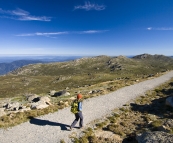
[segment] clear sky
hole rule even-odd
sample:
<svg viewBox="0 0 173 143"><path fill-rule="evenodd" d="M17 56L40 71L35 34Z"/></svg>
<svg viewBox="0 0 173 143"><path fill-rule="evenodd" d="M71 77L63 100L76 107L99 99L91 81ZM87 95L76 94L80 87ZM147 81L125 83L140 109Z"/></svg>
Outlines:
<svg viewBox="0 0 173 143"><path fill-rule="evenodd" d="M89 1L81 0L0 0L0 54L36 54L75 55L134 55L146 53L153 54L173 55L173 0L87 0Z"/></svg>

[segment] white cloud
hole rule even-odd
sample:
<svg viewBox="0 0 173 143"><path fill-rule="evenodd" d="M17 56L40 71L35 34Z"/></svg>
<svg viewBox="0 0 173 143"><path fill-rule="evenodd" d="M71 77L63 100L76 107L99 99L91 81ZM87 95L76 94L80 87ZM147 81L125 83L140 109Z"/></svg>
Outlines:
<svg viewBox="0 0 173 143"><path fill-rule="evenodd" d="M85 11L93 10L100 11L105 9L107 7L104 5L92 4L89 2L85 2L85 5L79 5L74 7L74 10L80 9L87 10Z"/></svg>
<svg viewBox="0 0 173 143"><path fill-rule="evenodd" d="M76 32L79 34L90 34L103 33L109 31L107 30L90 30L86 31L82 31Z"/></svg>
<svg viewBox="0 0 173 143"><path fill-rule="evenodd" d="M59 32L45 33L38 32L34 33L23 34L15 35L17 36L46 36L47 37L55 35L59 35L68 34L68 32L64 31L66 32Z"/></svg>
<svg viewBox="0 0 173 143"><path fill-rule="evenodd" d="M152 30L152 27L148 27L147 30Z"/></svg>
<svg viewBox="0 0 173 143"><path fill-rule="evenodd" d="M173 27L166 27L156 28L148 27L147 30L152 30L165 31L172 31L173 29Z"/></svg>
<svg viewBox="0 0 173 143"><path fill-rule="evenodd" d="M25 21L51 21L51 19L47 17L43 16L43 17L29 16L23 16L19 18L18 19L18 20Z"/></svg>
<svg viewBox="0 0 173 143"><path fill-rule="evenodd" d="M30 13L24 10L17 8L19 9L13 10L4 10L0 8L0 14L3 14L3 16L0 16L0 18L6 18L18 20L25 21L51 21L51 17L41 16L36 16L30 15Z"/></svg>
<svg viewBox="0 0 173 143"><path fill-rule="evenodd" d="M103 33L109 31L107 30L89 30L87 31L78 31L72 32L68 31L60 32L53 32L47 33L39 32L33 33L21 34L15 35L18 36L22 36L20 37L24 36L22 37L33 36L43 36L53 38L57 38L55 37L51 37L54 36L58 35L71 34L90 34Z"/></svg>
<svg viewBox="0 0 173 143"><path fill-rule="evenodd" d="M12 16L13 15L24 16L28 16L30 13L24 10L18 8L18 9L11 11Z"/></svg>

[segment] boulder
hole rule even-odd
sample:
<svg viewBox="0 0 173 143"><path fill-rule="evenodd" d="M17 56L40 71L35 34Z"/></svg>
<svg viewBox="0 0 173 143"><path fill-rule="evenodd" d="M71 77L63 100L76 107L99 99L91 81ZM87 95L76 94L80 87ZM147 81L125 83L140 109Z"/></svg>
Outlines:
<svg viewBox="0 0 173 143"><path fill-rule="evenodd" d="M20 103L19 102L15 102L13 103L7 103L4 107L7 109L5 110L13 111L17 111L19 109L20 105Z"/></svg>
<svg viewBox="0 0 173 143"><path fill-rule="evenodd" d="M71 100L75 100L77 98L73 97L68 98Z"/></svg>
<svg viewBox="0 0 173 143"><path fill-rule="evenodd" d="M39 96L35 94L27 96L27 101L30 102L34 102L32 101L37 102Z"/></svg>
<svg viewBox="0 0 173 143"><path fill-rule="evenodd" d="M54 90L50 90L49 95L52 96L57 92Z"/></svg>
<svg viewBox="0 0 173 143"><path fill-rule="evenodd" d="M87 93L92 94L92 91L90 91Z"/></svg>
<svg viewBox="0 0 173 143"><path fill-rule="evenodd" d="M173 119L168 119L162 124L165 125L166 127L173 128Z"/></svg>
<svg viewBox="0 0 173 143"><path fill-rule="evenodd" d="M157 119L156 115L148 114L147 117L152 121L156 121Z"/></svg>
<svg viewBox="0 0 173 143"><path fill-rule="evenodd" d="M65 103L64 101L64 104L67 108L69 105L68 101L67 100Z"/></svg>
<svg viewBox="0 0 173 143"><path fill-rule="evenodd" d="M62 91L57 92L52 96L56 97L61 96L69 96L71 94L65 90Z"/></svg>
<svg viewBox="0 0 173 143"><path fill-rule="evenodd" d="M136 137L136 141L137 139L138 143L172 143L173 139L173 134L166 133L161 131L156 131L154 132L145 132L141 134L138 134Z"/></svg>
<svg viewBox="0 0 173 143"><path fill-rule="evenodd" d="M153 77L155 75L153 74L149 74L148 77Z"/></svg>
<svg viewBox="0 0 173 143"><path fill-rule="evenodd" d="M18 111L21 112L28 111L32 109L29 107L26 108L22 108L22 109Z"/></svg>
<svg viewBox="0 0 173 143"><path fill-rule="evenodd" d="M50 101L51 101L49 97L45 96L41 96L43 97L39 97L39 101L42 101L46 103L47 104L51 105Z"/></svg>
<svg viewBox="0 0 173 143"><path fill-rule="evenodd" d="M6 115L6 111L5 113L4 108L0 108L0 117Z"/></svg>
<svg viewBox="0 0 173 143"><path fill-rule="evenodd" d="M69 87L67 87L64 89L69 90Z"/></svg>
<svg viewBox="0 0 173 143"><path fill-rule="evenodd" d="M92 94L100 92L102 90L92 90L87 93Z"/></svg>
<svg viewBox="0 0 173 143"><path fill-rule="evenodd" d="M166 105L173 107L173 96L171 96L167 98L166 101Z"/></svg>
<svg viewBox="0 0 173 143"><path fill-rule="evenodd" d="M31 104L30 108L33 109L42 109L48 107L49 105L42 101L38 101L38 102L31 103Z"/></svg>
<svg viewBox="0 0 173 143"><path fill-rule="evenodd" d="M45 96L41 96L43 97L37 97L38 101L36 102L31 103L31 104L30 108L33 109L42 109L47 107L52 104L49 102L51 101L49 97Z"/></svg>
<svg viewBox="0 0 173 143"><path fill-rule="evenodd" d="M18 112L22 112L27 111L32 109L29 107L24 106L20 106Z"/></svg>
<svg viewBox="0 0 173 143"><path fill-rule="evenodd" d="M2 108L9 102L0 102L0 108Z"/></svg>

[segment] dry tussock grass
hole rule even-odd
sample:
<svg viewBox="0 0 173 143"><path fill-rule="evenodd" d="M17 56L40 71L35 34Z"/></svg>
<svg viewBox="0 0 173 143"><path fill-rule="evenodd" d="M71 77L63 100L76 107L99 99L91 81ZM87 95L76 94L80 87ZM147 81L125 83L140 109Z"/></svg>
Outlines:
<svg viewBox="0 0 173 143"><path fill-rule="evenodd" d="M169 107L165 105L165 99L170 95L172 95L173 89L173 79L171 79L171 80L164 84L163 84L152 91L148 91L143 95L137 98L132 102L128 104L125 104L123 108L115 109L111 116L107 117L108 120L101 120L101 122L100 123L98 119L95 123L96 128L92 129L93 136L95 137L95 142L103 142L103 139L106 143L106 137L104 138L99 138L97 134L99 130L100 131L106 131L111 132L117 135L119 135L123 142L128 140L131 141L135 143L136 142L135 137L136 134L141 133L145 131L151 131L160 130L160 128L167 119L172 119L173 117L173 108ZM173 131L173 128L170 127L169 130L167 127L167 132L171 133L172 135ZM81 142L81 138L75 140ZM109 138L109 142L110 142L114 139Z"/></svg>

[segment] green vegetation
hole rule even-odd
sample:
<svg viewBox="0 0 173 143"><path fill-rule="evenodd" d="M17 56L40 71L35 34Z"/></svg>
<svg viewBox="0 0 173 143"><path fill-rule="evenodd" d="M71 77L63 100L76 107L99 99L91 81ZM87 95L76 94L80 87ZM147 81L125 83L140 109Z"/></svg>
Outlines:
<svg viewBox="0 0 173 143"><path fill-rule="evenodd" d="M117 57L100 56L92 58L85 58L73 61L67 62L54 63L46 64L41 64L29 65L19 69L9 74L4 76L0 76L0 99L11 98L11 101L17 101L26 104L26 99L25 95L29 93L38 94L39 96L48 95L50 90L54 90L58 91L63 90L67 88L71 95L63 97L51 97L51 102L53 105L41 110L35 110L27 111L15 114L9 114L0 118L0 127L7 127L16 125L26 121L31 117L34 117L46 114L50 112L54 112L67 106L65 103L66 101L70 105L71 101L69 98L74 96L76 93L80 92L84 95L84 99L85 99L105 94L116 90L122 87L131 85L135 83L139 82L155 77L162 75L166 71L173 69L173 59L163 56L154 56L144 59L137 58L131 59L121 56ZM107 120L100 123L97 123L96 127L102 129L102 128L111 129L114 127L118 128L118 134L123 136L128 133L133 133L133 131L125 131L126 123L129 120L138 118L139 115L142 118L138 122L134 121L134 124L139 123L143 123L143 120L147 121L151 118L144 117L143 118L139 111L133 111L128 104L126 107L120 108L119 111L121 113L115 113L110 117L108 119L111 125L107 127ZM136 105L141 104L146 104L151 103L151 99L160 97L164 98L166 96L160 91L160 87L154 90L156 91L150 91L146 93L147 97L143 96L135 101ZM166 109L171 111L173 110L165 107L165 108L159 110L161 110L163 113ZM169 90L164 90L165 93L169 93ZM120 124L118 126L112 125L116 123ZM150 112L144 109L145 113ZM134 127L133 122L130 126ZM93 90L95 92L88 93ZM158 101L163 105L162 101ZM121 120L125 117L125 121ZM130 116L127 114L130 112Z"/></svg>
<svg viewBox="0 0 173 143"><path fill-rule="evenodd" d="M41 64L29 65L12 72L12 73L5 76L0 76L0 98L5 98L9 97L22 96L28 93L43 94L47 94L51 90L57 90L55 91L66 89L64 88L69 87L71 92L79 87L83 87L86 85L93 85L98 84L109 81L113 81L118 80L115 84L110 82L109 89L111 92L121 87L130 85L136 82L141 81L153 76L158 76L161 72L173 69L173 59L168 57L163 56L159 58L157 56L152 58L150 57L147 59L131 59L121 56L117 57L99 56L92 58L85 58L73 61L67 62L52 63L46 64Z"/></svg>

